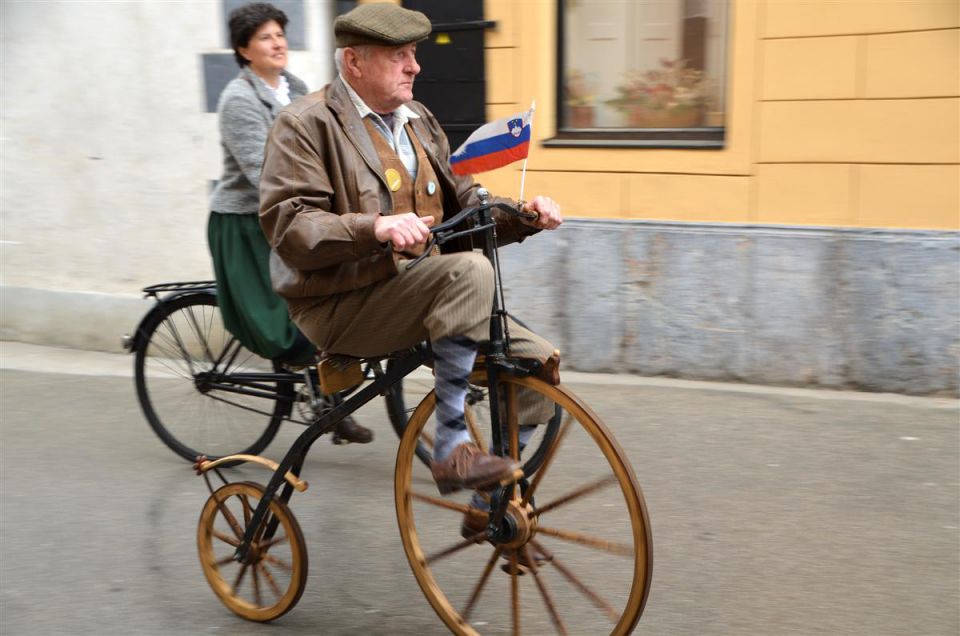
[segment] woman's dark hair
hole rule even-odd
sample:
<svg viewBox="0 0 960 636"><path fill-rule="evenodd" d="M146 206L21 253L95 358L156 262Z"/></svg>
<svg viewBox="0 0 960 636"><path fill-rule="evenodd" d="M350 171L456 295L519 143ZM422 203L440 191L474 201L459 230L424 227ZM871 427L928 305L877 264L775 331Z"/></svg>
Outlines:
<svg viewBox="0 0 960 636"><path fill-rule="evenodd" d="M284 31L288 21L288 19L284 12L269 3L254 3L239 7L231 12L228 19L228 25L231 43L237 63L242 67L250 63L239 52L239 48L247 47L251 38L262 25L270 21L276 21Z"/></svg>

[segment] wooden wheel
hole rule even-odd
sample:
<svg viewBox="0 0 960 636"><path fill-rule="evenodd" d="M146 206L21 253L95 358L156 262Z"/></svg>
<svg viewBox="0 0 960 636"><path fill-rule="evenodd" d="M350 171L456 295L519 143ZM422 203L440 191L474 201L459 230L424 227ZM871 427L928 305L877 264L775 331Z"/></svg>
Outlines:
<svg viewBox="0 0 960 636"><path fill-rule="evenodd" d="M200 561L205 575L214 592L229 609L245 619L260 622L270 621L284 614L295 606L305 588L308 564L304 538L298 523L286 504L276 499L271 501L268 514L251 548L249 563L243 564L234 560L233 555L263 494L263 487L251 482L237 482L222 486L208 499L201 512L197 537Z"/></svg>
<svg viewBox="0 0 960 636"><path fill-rule="evenodd" d="M644 500L633 471L618 444L596 415L562 385L554 387L534 378L503 377L500 388L511 456L518 457L518 423L519 404L532 392L552 402L560 423L557 435L535 434L521 457L539 453L543 458L520 484L488 493L461 492L441 498L429 472L415 457L416 445L424 430L433 429L434 394L427 395L411 416L399 448L395 473L396 510L404 549L417 581L434 610L454 633L469 635L487 633L629 634L635 627L646 603L652 572L652 539ZM502 523L488 531L485 501L508 500Z"/></svg>

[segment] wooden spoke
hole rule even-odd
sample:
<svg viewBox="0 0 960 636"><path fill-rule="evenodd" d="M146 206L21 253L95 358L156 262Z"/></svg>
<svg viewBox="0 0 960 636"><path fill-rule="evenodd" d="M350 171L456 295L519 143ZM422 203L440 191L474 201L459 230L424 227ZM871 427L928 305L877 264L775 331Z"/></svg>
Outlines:
<svg viewBox="0 0 960 636"><path fill-rule="evenodd" d="M530 569L538 589L550 615L552 621L560 634L565 635L568 633L565 626L558 613L552 597L539 571L529 545L529 544L523 546L527 562L530 564Z"/></svg>
<svg viewBox="0 0 960 636"><path fill-rule="evenodd" d="M214 529L212 531L213 536L226 543L234 547L239 547L240 543L238 539L229 536L218 530Z"/></svg>
<svg viewBox="0 0 960 636"><path fill-rule="evenodd" d="M514 636L520 636L520 608L519 587L518 560L516 551L511 551L510 560L511 590L511 616Z"/></svg>
<svg viewBox="0 0 960 636"><path fill-rule="evenodd" d="M245 526L249 525L252 515L252 510L248 498L244 495L239 495L243 508L243 513L245 522Z"/></svg>
<svg viewBox="0 0 960 636"><path fill-rule="evenodd" d="M477 405L466 405L465 410L465 420L472 439L478 447L484 450L488 448L486 444L480 427L478 424L474 410Z"/></svg>
<svg viewBox="0 0 960 636"><path fill-rule="evenodd" d="M507 410L506 417L508 437L508 444L510 457L515 460L519 460L519 428L518 417L519 411L517 386L510 384L505 387L507 391Z"/></svg>
<svg viewBox="0 0 960 636"><path fill-rule="evenodd" d="M606 613L612 622L616 623L620 619L620 614L605 600L574 575L572 571L567 567L542 545L534 539L530 541L536 549L546 556L548 560L566 579L594 604L597 608Z"/></svg>
<svg viewBox="0 0 960 636"><path fill-rule="evenodd" d="M602 488L619 482L616 476L612 474L584 486L558 498L538 508L535 512L536 515L541 515Z"/></svg>
<svg viewBox="0 0 960 636"><path fill-rule="evenodd" d="M259 545L260 551L265 552L276 545L282 544L288 542L288 537L284 536L276 537L267 541L261 542Z"/></svg>
<svg viewBox="0 0 960 636"><path fill-rule="evenodd" d="M540 525L537 532L582 545L599 550L624 556L634 556L634 548L630 545L606 540L571 531L547 527Z"/></svg>
<svg viewBox="0 0 960 636"><path fill-rule="evenodd" d="M255 604L259 607L263 605L260 583L258 572L258 568L255 566L251 568L251 572L253 584L254 598Z"/></svg>
<svg viewBox="0 0 960 636"><path fill-rule="evenodd" d="M439 552L425 558L426 563L429 564L458 552L477 543L474 536L459 542Z"/></svg>
<svg viewBox="0 0 960 636"><path fill-rule="evenodd" d="M241 566L233 586L233 590L232 594L236 595L241 583L248 568L248 564L241 564Z"/></svg>
<svg viewBox="0 0 960 636"><path fill-rule="evenodd" d="M499 558L502 551L501 547L497 546L486 564L484 569L468 600L467 604L461 613L465 622L469 620L469 616L480 596L487 582L495 564Z"/></svg>
<svg viewBox="0 0 960 636"><path fill-rule="evenodd" d="M411 492L411 498L443 508L466 514L473 509L468 505L462 504L425 494L415 492Z"/></svg>
<svg viewBox="0 0 960 636"><path fill-rule="evenodd" d="M218 510L220 511L233 531L237 539L242 539L244 533L243 529L239 524L234 516L227 506L225 502L215 497Z"/></svg>
<svg viewBox="0 0 960 636"><path fill-rule="evenodd" d="M281 568L288 572L292 572L292 566L288 563L280 559L273 555L265 554L263 556L263 560L271 564Z"/></svg>
<svg viewBox="0 0 960 636"><path fill-rule="evenodd" d="M264 563L262 561L256 565L260 570L264 578L267 582L275 596L278 599L282 598L283 593L276 582L274 578Z"/></svg>
<svg viewBox="0 0 960 636"><path fill-rule="evenodd" d="M220 559L215 562L218 567L221 567L230 563L234 562L234 557L231 553L231 555Z"/></svg>
<svg viewBox="0 0 960 636"><path fill-rule="evenodd" d="M556 439L548 451L541 467L535 474L531 484L524 495L520 505L521 508L527 505L532 498L543 478L547 472L564 438L571 428L571 424L572 416L568 413L561 427Z"/></svg>

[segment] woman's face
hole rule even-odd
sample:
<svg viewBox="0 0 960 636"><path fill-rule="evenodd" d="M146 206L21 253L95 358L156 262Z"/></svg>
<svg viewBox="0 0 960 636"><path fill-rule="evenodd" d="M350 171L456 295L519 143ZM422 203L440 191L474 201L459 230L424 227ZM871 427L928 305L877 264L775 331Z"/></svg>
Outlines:
<svg viewBox="0 0 960 636"><path fill-rule="evenodd" d="M250 62L253 71L259 75L273 75L284 69L287 63L287 44L283 28L275 21L271 20L260 26L250 39L247 46L238 48L239 53Z"/></svg>

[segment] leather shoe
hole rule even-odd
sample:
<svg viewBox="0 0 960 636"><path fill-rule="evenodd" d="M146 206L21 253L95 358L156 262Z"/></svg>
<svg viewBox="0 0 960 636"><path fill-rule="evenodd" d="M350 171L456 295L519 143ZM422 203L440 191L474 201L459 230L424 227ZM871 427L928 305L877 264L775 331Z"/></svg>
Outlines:
<svg viewBox="0 0 960 636"><path fill-rule="evenodd" d="M335 425L332 441L333 444L340 445L350 443L366 444L371 442L374 436L371 430L357 423L352 416L347 415Z"/></svg>
<svg viewBox="0 0 960 636"><path fill-rule="evenodd" d="M447 494L465 488L469 489L478 488L498 482L505 482L522 477L522 471L518 462L508 458L487 454L471 443L464 443L457 446L445 460L433 462L431 466L432 475L441 494Z"/></svg>

